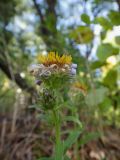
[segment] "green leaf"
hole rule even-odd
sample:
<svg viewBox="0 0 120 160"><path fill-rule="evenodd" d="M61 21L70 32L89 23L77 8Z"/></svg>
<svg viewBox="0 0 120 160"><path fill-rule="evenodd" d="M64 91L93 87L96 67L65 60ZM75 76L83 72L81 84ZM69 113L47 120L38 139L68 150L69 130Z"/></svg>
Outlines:
<svg viewBox="0 0 120 160"><path fill-rule="evenodd" d="M66 152L76 141L81 133L81 130L74 130L76 131L72 131L69 135L65 142L64 143L64 152Z"/></svg>
<svg viewBox="0 0 120 160"><path fill-rule="evenodd" d="M72 116L68 116L66 117L65 118L66 121L71 121L78 124L82 129L82 124L78 118Z"/></svg>
<svg viewBox="0 0 120 160"><path fill-rule="evenodd" d="M108 15L108 16L111 21L112 25L120 25L120 12L115 11L111 11Z"/></svg>
<svg viewBox="0 0 120 160"><path fill-rule="evenodd" d="M116 44L119 45L120 45L120 36L116 36L115 39Z"/></svg>
<svg viewBox="0 0 120 160"><path fill-rule="evenodd" d="M89 43L93 40L94 36L93 31L87 26L80 26L78 27L71 32L70 34L70 38L74 39L76 42L77 43L79 44L80 42L80 44Z"/></svg>
<svg viewBox="0 0 120 160"><path fill-rule="evenodd" d="M95 106L99 104L103 101L105 96L107 95L108 91L108 89L104 87L99 88L94 90L91 90L87 95L85 99L87 105L90 106Z"/></svg>
<svg viewBox="0 0 120 160"><path fill-rule="evenodd" d="M87 14L83 13L81 16L82 21L86 23L86 24L90 24L90 18Z"/></svg>
<svg viewBox="0 0 120 160"><path fill-rule="evenodd" d="M78 143L79 147L80 147L88 143L88 142L97 138L100 137L101 134L97 132L91 132L93 133L88 133L84 135L83 136Z"/></svg>
<svg viewBox="0 0 120 160"><path fill-rule="evenodd" d="M112 47L112 45L107 43L106 44L102 44L98 47L97 51L97 55L100 60L103 61L104 61L109 57L113 55L117 55L119 53L119 49Z"/></svg>
<svg viewBox="0 0 120 160"><path fill-rule="evenodd" d="M101 41L102 40L104 40L106 36L107 30L104 30L100 32Z"/></svg>
<svg viewBox="0 0 120 160"><path fill-rule="evenodd" d="M64 160L71 160L69 157L65 155Z"/></svg>
<svg viewBox="0 0 120 160"><path fill-rule="evenodd" d="M96 19L95 17L94 23L99 23L105 30L112 29L112 25L110 21L107 19L103 17L97 17Z"/></svg>
<svg viewBox="0 0 120 160"><path fill-rule="evenodd" d="M118 77L117 72L117 71L113 69L109 71L103 80L103 83L110 88L114 88L116 84L117 80L117 75Z"/></svg>
<svg viewBox="0 0 120 160"><path fill-rule="evenodd" d="M98 60L96 61L94 61L91 65L91 69L96 69L101 67L107 64L105 63L107 62L102 62Z"/></svg>
<svg viewBox="0 0 120 160"><path fill-rule="evenodd" d="M110 98L106 97L105 97L104 101L99 105L100 111L105 112L107 112L109 107L113 106L112 105L112 102Z"/></svg>

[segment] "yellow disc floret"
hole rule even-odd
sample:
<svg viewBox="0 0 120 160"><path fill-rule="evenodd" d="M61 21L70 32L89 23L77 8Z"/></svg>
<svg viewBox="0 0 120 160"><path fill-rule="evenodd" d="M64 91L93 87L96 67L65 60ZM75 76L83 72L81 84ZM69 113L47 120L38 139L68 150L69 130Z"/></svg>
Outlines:
<svg viewBox="0 0 120 160"><path fill-rule="evenodd" d="M38 54L37 60L38 58L38 62L44 64L46 66L53 65L51 64L56 64L60 66L62 66L66 64L71 64L72 62L72 57L69 55L65 55L59 56L58 53L53 52L49 52L48 55L41 55L43 54L39 55Z"/></svg>

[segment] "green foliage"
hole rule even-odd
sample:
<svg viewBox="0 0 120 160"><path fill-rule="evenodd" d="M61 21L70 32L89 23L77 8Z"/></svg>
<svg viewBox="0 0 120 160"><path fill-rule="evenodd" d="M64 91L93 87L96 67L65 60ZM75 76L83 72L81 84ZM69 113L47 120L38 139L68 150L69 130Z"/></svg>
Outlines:
<svg viewBox="0 0 120 160"><path fill-rule="evenodd" d="M89 141L94 140L100 137L101 134L97 132L93 132L85 134L84 134L82 138L80 139L78 143L79 143L79 147L81 147L89 142Z"/></svg>
<svg viewBox="0 0 120 160"><path fill-rule="evenodd" d="M95 69L100 68L105 65L106 65L106 62L101 61L97 60L98 61L93 61L95 62L91 63L91 69Z"/></svg>
<svg viewBox="0 0 120 160"><path fill-rule="evenodd" d="M0 20L5 20L6 22L7 24L11 18L15 15L15 7L19 4L15 1L17 0L13 0L11 3L9 0L4 0L6 1L0 1L0 14L1 12L0 16ZM5 12L8 10L9 7L9 12Z"/></svg>
<svg viewBox="0 0 120 160"><path fill-rule="evenodd" d="M87 14L83 13L81 16L82 21L86 23L86 24L90 24L90 18Z"/></svg>
<svg viewBox="0 0 120 160"><path fill-rule="evenodd" d="M113 11L113 10L109 12L108 17L110 18L112 25L117 25L115 26L120 25L120 13L116 11Z"/></svg>
<svg viewBox="0 0 120 160"><path fill-rule="evenodd" d="M66 152L76 141L80 135L81 133L81 129L72 131L71 132L70 134L64 143L64 152Z"/></svg>
<svg viewBox="0 0 120 160"><path fill-rule="evenodd" d="M115 39L116 44L120 46L120 36L116 36Z"/></svg>
<svg viewBox="0 0 120 160"><path fill-rule="evenodd" d="M109 71L103 80L103 83L110 88L112 88L116 87L117 77L117 71L113 69Z"/></svg>
<svg viewBox="0 0 120 160"><path fill-rule="evenodd" d="M99 103L100 111L104 113L107 112L112 105L112 102L110 98L106 97L105 97L102 103L100 105Z"/></svg>
<svg viewBox="0 0 120 160"><path fill-rule="evenodd" d="M117 55L119 52L120 51L116 48L112 47L112 45L107 43L106 44L102 44L98 47L97 51L97 55L100 61L104 61L109 57L113 55Z"/></svg>
<svg viewBox="0 0 120 160"><path fill-rule="evenodd" d="M66 116L65 119L66 121L70 121L75 123L78 124L79 127L82 128L82 125L79 119L73 116Z"/></svg>
<svg viewBox="0 0 120 160"><path fill-rule="evenodd" d="M99 23L105 30L112 29L112 25L110 21L106 18L102 17L97 17L96 19L95 17L94 23Z"/></svg>
<svg viewBox="0 0 120 160"><path fill-rule="evenodd" d="M94 90L90 90L86 97L86 104L89 106L96 106L101 103L104 99L104 98L108 93L108 89L104 87L102 87Z"/></svg>
<svg viewBox="0 0 120 160"><path fill-rule="evenodd" d="M70 160L70 158L69 157L65 155L64 160Z"/></svg>
<svg viewBox="0 0 120 160"><path fill-rule="evenodd" d="M75 29L71 31L70 36L71 38L75 40L75 42L79 44L80 42L80 44L89 43L93 40L94 36L93 32L89 27L85 26L80 26Z"/></svg>
<svg viewBox="0 0 120 160"><path fill-rule="evenodd" d="M43 78L43 81L45 81L47 87L51 88L52 89L57 89L55 88L60 89L61 88L62 90L62 87L65 88L68 86L69 86L70 82L70 80L73 78L69 76L66 74L62 73L60 74L53 74L48 78L44 79L46 78Z"/></svg>

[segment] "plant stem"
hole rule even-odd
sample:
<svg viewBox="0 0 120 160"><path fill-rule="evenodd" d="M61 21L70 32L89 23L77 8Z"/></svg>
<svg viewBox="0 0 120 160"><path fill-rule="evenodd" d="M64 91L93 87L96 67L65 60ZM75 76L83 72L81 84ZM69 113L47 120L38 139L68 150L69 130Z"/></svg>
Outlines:
<svg viewBox="0 0 120 160"><path fill-rule="evenodd" d="M78 139L75 144L75 150L74 150L76 157L75 156L76 160L80 160L79 155L79 150L78 143ZM78 115L77 110L73 113L73 117L74 115L77 119L78 117ZM75 129L77 129L77 124L74 124Z"/></svg>
<svg viewBox="0 0 120 160"><path fill-rule="evenodd" d="M58 111L54 110L53 113L54 117L55 129L55 140L56 138L55 143L55 160L62 160L63 155L62 154L61 155L62 151L61 148L62 150L61 143L61 139L60 134L61 136L60 131L60 127L61 129L60 124L60 119Z"/></svg>

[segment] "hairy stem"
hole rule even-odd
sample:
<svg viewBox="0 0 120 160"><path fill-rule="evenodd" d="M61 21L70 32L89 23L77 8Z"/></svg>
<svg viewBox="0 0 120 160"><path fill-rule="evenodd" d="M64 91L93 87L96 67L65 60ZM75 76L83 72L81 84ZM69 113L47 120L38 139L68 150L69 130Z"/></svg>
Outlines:
<svg viewBox="0 0 120 160"><path fill-rule="evenodd" d="M58 111L54 110L53 112L55 125L55 160L62 160L63 155L62 157L61 152L61 139L60 134L61 136L60 131L61 126L60 123L60 119Z"/></svg>

